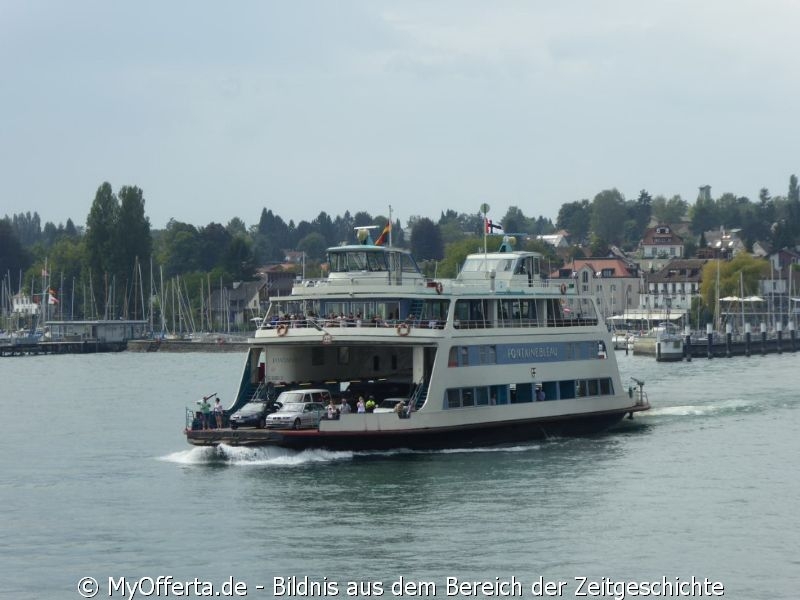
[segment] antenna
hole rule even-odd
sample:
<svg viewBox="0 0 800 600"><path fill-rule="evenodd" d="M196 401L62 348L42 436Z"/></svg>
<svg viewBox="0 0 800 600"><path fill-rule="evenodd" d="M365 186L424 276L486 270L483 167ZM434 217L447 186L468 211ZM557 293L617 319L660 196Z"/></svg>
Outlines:
<svg viewBox="0 0 800 600"><path fill-rule="evenodd" d="M487 215L490 209L489 203L482 203L479 210L483 213L483 221L484 227L483 226L484 251L485 257L487 253L487 235L489 228L489 223L487 219Z"/></svg>

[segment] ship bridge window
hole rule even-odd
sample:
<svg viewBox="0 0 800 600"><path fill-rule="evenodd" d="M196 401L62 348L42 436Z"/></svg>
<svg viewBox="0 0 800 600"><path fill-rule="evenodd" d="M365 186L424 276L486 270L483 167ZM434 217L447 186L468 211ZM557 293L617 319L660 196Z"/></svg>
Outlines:
<svg viewBox="0 0 800 600"><path fill-rule="evenodd" d="M389 266L393 272L399 272L415 274L419 274L420 271L418 266L411 255L401 252L392 252L389 257Z"/></svg>
<svg viewBox="0 0 800 600"><path fill-rule="evenodd" d="M331 252L327 255L331 273L339 273L369 271L386 271L388 267L385 253L381 250L371 252L360 250L359 251L337 252Z"/></svg>

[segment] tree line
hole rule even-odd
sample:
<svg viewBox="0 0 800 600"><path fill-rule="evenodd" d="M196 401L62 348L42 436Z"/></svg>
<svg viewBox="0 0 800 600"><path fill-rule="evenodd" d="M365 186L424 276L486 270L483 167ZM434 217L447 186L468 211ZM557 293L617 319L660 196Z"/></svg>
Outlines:
<svg viewBox="0 0 800 600"><path fill-rule="evenodd" d="M128 315L136 285L147 286L147 281L180 276L190 294L196 294L212 280L216 287L253 279L259 266L285 262L287 250L305 253L308 276L319 275L326 248L343 243L356 243L356 227L369 226L384 227L389 217L364 211L333 216L323 211L312 221L293 222L264 207L257 222L249 227L241 217L234 217L225 225L213 222L201 227L172 219L163 230L153 230L146 215L144 191L135 186L122 186L116 193L106 181L98 188L83 226L76 226L71 218L64 224L44 223L36 212L6 216L0 220L0 274L13 290L34 288L46 264L51 275L50 286L64 297L66 290L79 288L92 299L88 309L84 301L79 317ZM773 196L764 188L755 202L728 192L712 199L709 188L703 188L692 206L679 196L652 196L643 189L635 200L628 200L617 189L603 190L592 198L563 204L554 223L544 216L528 217L520 207L512 206L498 221L504 231L535 236L567 229L575 247L573 254L584 253L578 247L586 248L590 256L605 256L611 244L628 251L634 250L651 222L674 224L687 220L695 239L686 241L690 248L702 243L702 232L720 227L741 229L741 237L749 248L758 240L777 248L800 245L800 196L796 175L791 175L786 196ZM435 219L424 216L410 216L405 227L397 218L392 223L393 245L408 247L430 276L454 276L465 254L475 251L485 227L484 216L479 210L468 213L446 210ZM561 262L549 245L529 241L527 247L545 253L555 269Z"/></svg>

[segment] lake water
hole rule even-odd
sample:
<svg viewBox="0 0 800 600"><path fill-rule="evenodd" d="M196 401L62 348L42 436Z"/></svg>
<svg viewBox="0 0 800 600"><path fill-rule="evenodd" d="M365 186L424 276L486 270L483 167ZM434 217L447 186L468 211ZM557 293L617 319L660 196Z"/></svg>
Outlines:
<svg viewBox="0 0 800 600"><path fill-rule="evenodd" d="M618 582L706 579L723 583L726 599L790 599L800 595L800 480L797 474L800 422L800 354L663 364L617 352L623 377L644 378L653 409L613 432L589 438L558 439L501 449L404 453L296 453L275 449L201 449L188 447L183 437L184 409L204 393L217 392L229 402L240 376L243 357L237 354L118 354L0 358L0 387L6 407L0 456L0 598L75 599L80 578L93 577L100 583L98 598L131 596L107 582L142 582L137 598L147 597L149 578L172 575L177 581L209 580L218 592L229 577L247 587L247 598L313 596L301 587L274 588L274 576L325 584L317 595L346 598L348 582L364 587L356 597L393 597L391 585L398 580L433 583L437 597L447 597L446 577L488 582L517 578L525 598L537 597L530 585L537 580L563 582L560 598L575 598L580 577ZM615 598L609 590L589 597ZM402 597L425 597L409 589Z"/></svg>

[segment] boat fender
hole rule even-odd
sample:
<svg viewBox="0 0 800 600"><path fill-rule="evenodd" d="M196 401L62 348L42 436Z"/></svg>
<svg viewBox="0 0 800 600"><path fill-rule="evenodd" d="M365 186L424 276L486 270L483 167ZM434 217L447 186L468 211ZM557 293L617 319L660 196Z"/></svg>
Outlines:
<svg viewBox="0 0 800 600"><path fill-rule="evenodd" d="M560 291L562 295L565 295L567 290L566 284L564 283L562 283L560 287Z"/></svg>
<svg viewBox="0 0 800 600"><path fill-rule="evenodd" d="M402 336L406 336L410 333L410 328L409 324L405 323L401 323L397 325L396 330L398 335Z"/></svg>
<svg viewBox="0 0 800 600"><path fill-rule="evenodd" d="M282 337L286 335L288 331L288 326L286 323L282 323L277 326L276 331L277 335Z"/></svg>
<svg viewBox="0 0 800 600"><path fill-rule="evenodd" d="M435 288L437 293L437 294L441 294L443 290L443 286L441 282L436 282Z"/></svg>

